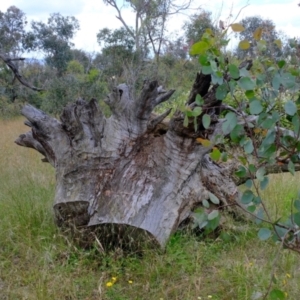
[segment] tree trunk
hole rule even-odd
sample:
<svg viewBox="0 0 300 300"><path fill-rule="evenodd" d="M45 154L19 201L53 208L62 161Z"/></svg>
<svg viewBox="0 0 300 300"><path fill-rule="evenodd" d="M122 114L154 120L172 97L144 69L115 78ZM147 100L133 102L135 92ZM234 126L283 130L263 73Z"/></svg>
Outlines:
<svg viewBox="0 0 300 300"><path fill-rule="evenodd" d="M22 114L28 119L25 124L31 127L31 131L21 135L15 142L19 145L34 148L45 156L44 160L49 162L56 170L56 190L54 202L54 213L59 226L82 228L90 228L101 235L109 227L111 232L123 233L123 238L130 230L133 239L140 238L141 233L151 238L163 247L170 236L178 227L204 199L208 199L210 192L217 196L223 204L235 203L238 197L238 189L228 170L210 160L208 154L211 149L203 146L195 140L204 133L200 123L197 131L188 127L183 127L183 115L178 111L170 121L163 121L170 111L156 117L151 113L157 105L170 98L174 90L165 91L155 82L146 82L139 98L133 99L127 86L123 83L113 90L106 101L112 112L111 117L105 117L94 98L89 102L81 100L67 106L64 110L59 121L27 104L22 110ZM201 93L195 81L194 92ZM192 104L193 91L188 101ZM205 94L209 90L205 87Z"/></svg>

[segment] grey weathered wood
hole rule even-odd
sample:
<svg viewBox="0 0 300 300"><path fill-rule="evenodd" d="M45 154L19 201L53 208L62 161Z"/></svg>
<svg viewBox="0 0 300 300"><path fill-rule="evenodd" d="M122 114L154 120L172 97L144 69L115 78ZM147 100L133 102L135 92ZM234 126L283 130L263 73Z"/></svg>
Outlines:
<svg viewBox="0 0 300 300"><path fill-rule="evenodd" d="M20 136L15 142L19 145L34 148L56 169L56 189L54 203L54 211L58 224L62 226L89 227L111 224L118 224L146 230L161 246L165 245L171 233L177 229L180 223L190 216L192 209L208 197L208 191L215 193L223 203L236 201L238 194L236 186L224 169L206 158L209 150L195 140L199 133L182 126L182 116L179 112L168 122L164 122L164 130L159 133L156 129L170 111L153 118L152 111L157 105L170 98L175 90L163 91L154 80L153 82L146 82L139 98L135 99L131 96L129 88L124 83L115 88L108 97L106 101L112 112L111 117L104 117L95 99L88 102L81 100L67 106L64 110L59 121L28 104L22 109L22 113L27 119L27 125L31 127L31 131Z"/></svg>

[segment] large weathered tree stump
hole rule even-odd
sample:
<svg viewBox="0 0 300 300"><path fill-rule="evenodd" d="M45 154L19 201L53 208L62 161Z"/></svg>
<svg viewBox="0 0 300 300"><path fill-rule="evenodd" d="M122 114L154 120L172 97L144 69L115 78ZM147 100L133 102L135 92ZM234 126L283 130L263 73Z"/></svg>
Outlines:
<svg viewBox="0 0 300 300"><path fill-rule="evenodd" d="M206 154L211 150L196 142L196 137L201 136L201 123L198 131L183 126L182 114L176 113L172 119L161 124L170 111L156 117L151 113L157 105L170 98L174 90L165 91L154 81L145 83L140 95L136 100L132 97L127 86L122 84L115 88L106 101L112 112L111 117L105 117L94 98L89 102L81 100L67 106L62 113L60 121L27 104L22 110L22 114L27 118L26 125L31 126L31 131L21 135L15 142L19 145L33 148L41 153L56 170L56 188L54 204L54 210L57 223L61 226L73 225L78 228L92 228L110 225L115 226L119 224L129 228L138 228L154 238L163 247L170 236L178 227L180 223L189 217L193 209L208 197L208 191L214 194L225 204L236 201L238 196L238 191L229 171L211 161ZM207 84L201 88L198 75L188 102L190 104L194 102L195 93L208 92ZM212 136L215 129L209 131ZM210 84L210 80L206 79L206 83Z"/></svg>

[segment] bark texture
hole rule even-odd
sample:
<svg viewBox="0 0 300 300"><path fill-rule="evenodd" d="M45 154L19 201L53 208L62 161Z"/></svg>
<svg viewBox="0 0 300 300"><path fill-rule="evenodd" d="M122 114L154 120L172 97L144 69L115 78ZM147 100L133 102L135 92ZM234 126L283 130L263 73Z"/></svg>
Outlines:
<svg viewBox="0 0 300 300"><path fill-rule="evenodd" d="M196 138L205 134L211 136L218 130L217 125L204 133L199 120L199 129L195 132L193 125L183 128L183 115L178 111L170 121L163 121L170 111L158 116L152 114L153 109L159 104L169 99L175 90L166 91L154 81L145 83L140 95L137 99L133 98L128 87L124 83L114 88L106 101L112 112L111 117L104 117L95 99L88 102L81 100L67 106L58 120L27 104L22 110L22 114L27 118L26 124L31 127L31 131L21 135L16 141L18 145L34 148L44 156L44 160L50 163L56 170L56 190L54 202L54 210L57 222L61 226L73 226L80 228L105 228L110 225L133 229L138 228L137 232L144 232L163 247L171 234L177 229L180 224L189 217L193 209L208 197L208 192L215 194L225 204L234 203L238 197L237 187L228 170L210 160L207 154L211 150L196 142ZM210 111L209 102L214 109L213 113L216 114L216 102L213 92L209 91L210 78L198 74L188 101L188 105L193 105L197 93L208 96L206 103L206 112Z"/></svg>

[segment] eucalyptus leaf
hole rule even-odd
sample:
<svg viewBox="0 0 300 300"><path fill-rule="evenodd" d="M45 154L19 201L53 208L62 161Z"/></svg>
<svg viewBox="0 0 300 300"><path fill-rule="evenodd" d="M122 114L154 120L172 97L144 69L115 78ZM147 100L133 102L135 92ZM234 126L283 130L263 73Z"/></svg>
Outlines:
<svg viewBox="0 0 300 300"><path fill-rule="evenodd" d="M250 154L252 153L254 149L252 140L250 138L244 145L244 149L245 153Z"/></svg>
<svg viewBox="0 0 300 300"><path fill-rule="evenodd" d="M206 208L209 208L210 206L209 202L205 199L202 201L202 205Z"/></svg>
<svg viewBox="0 0 300 300"><path fill-rule="evenodd" d="M288 164L288 168L289 172L293 175L295 174L295 167L294 163L290 160Z"/></svg>
<svg viewBox="0 0 300 300"><path fill-rule="evenodd" d="M258 233L258 235L259 239L264 241L265 240L269 239L271 237L272 233L270 229L266 228L261 228Z"/></svg>
<svg viewBox="0 0 300 300"><path fill-rule="evenodd" d="M300 210L300 200L295 200L294 202L294 206L299 212Z"/></svg>
<svg viewBox="0 0 300 300"><path fill-rule="evenodd" d="M209 197L211 202L217 205L220 204L220 200L213 194L209 192Z"/></svg>
<svg viewBox="0 0 300 300"><path fill-rule="evenodd" d="M229 67L228 67L231 78L236 79L238 79L240 76L238 67L234 64L230 64Z"/></svg>
<svg viewBox="0 0 300 300"><path fill-rule="evenodd" d="M255 82L251 79L248 77L242 77L238 82L239 85L242 89L247 90L253 90L255 87Z"/></svg>
<svg viewBox="0 0 300 300"><path fill-rule="evenodd" d="M245 182L245 186L250 189L252 187L253 183L254 182L250 179L249 179Z"/></svg>
<svg viewBox="0 0 300 300"><path fill-rule="evenodd" d="M202 122L203 126L205 129L209 128L211 122L211 118L208 114L204 114L202 118Z"/></svg>
<svg viewBox="0 0 300 300"><path fill-rule="evenodd" d="M217 218L219 215L219 211L218 210L214 210L209 213L207 218L209 219L207 220L211 220Z"/></svg>
<svg viewBox="0 0 300 300"><path fill-rule="evenodd" d="M218 85L216 92L216 97L218 100L222 100L226 97L228 93L228 89L227 84L223 84L219 86Z"/></svg>
<svg viewBox="0 0 300 300"><path fill-rule="evenodd" d="M226 121L222 124L222 128L223 132L225 135L228 134L234 129L237 124L237 118L234 112L228 112L225 117Z"/></svg>
<svg viewBox="0 0 300 300"><path fill-rule="evenodd" d="M255 101L251 101L250 106L250 113L255 115L256 114L260 114L263 110L263 106L262 106L260 101L258 100L253 100Z"/></svg>
<svg viewBox="0 0 300 300"><path fill-rule="evenodd" d="M289 100L285 103L284 108L286 113L291 116L294 116L297 111L297 107L295 103L293 101Z"/></svg>
<svg viewBox="0 0 300 300"><path fill-rule="evenodd" d="M251 203L254 197L254 195L252 191L250 190L246 190L243 194L241 198L241 202L244 204L248 204Z"/></svg>
<svg viewBox="0 0 300 300"><path fill-rule="evenodd" d="M261 190L265 190L269 182L269 179L266 175L260 183L260 186Z"/></svg>
<svg viewBox="0 0 300 300"><path fill-rule="evenodd" d="M203 41L200 41L192 45L191 49L190 50L190 55L195 56L193 55L203 54L208 50L210 46L207 42Z"/></svg>

